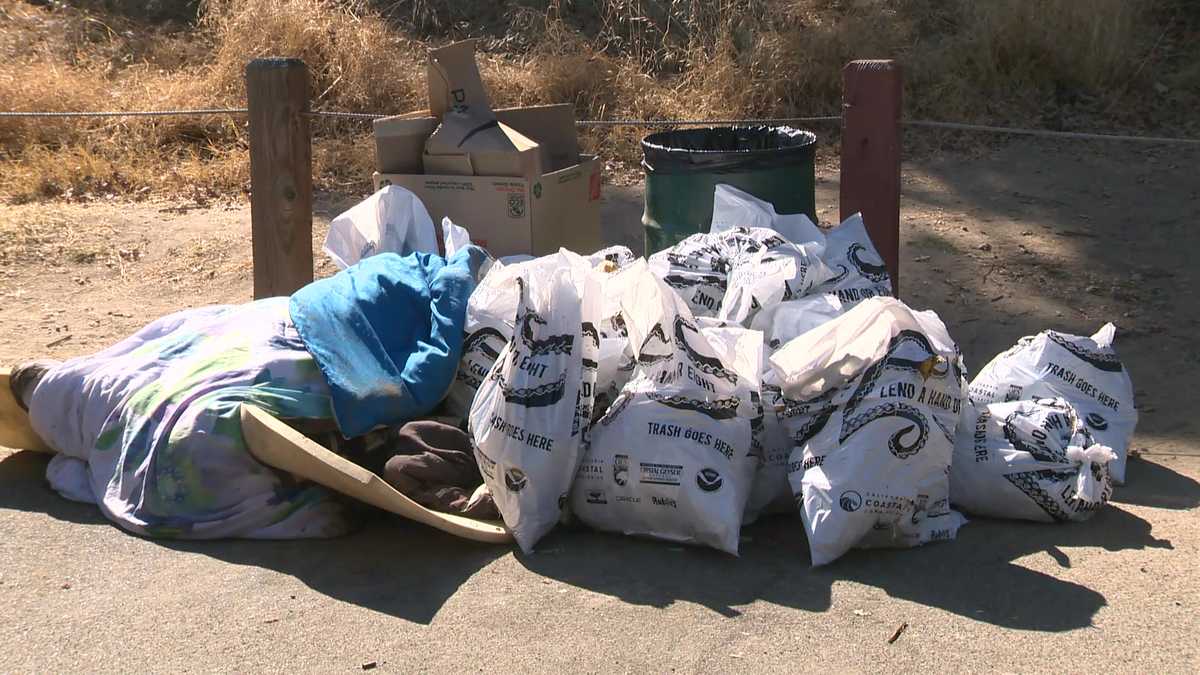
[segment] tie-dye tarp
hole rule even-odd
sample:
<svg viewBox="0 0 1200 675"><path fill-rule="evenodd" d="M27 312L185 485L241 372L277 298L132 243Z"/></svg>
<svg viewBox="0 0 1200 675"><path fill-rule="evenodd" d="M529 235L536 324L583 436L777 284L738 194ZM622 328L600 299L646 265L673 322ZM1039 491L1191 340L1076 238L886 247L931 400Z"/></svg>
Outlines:
<svg viewBox="0 0 1200 675"><path fill-rule="evenodd" d="M328 419L332 417L329 389L289 318L287 298L272 298L243 305L205 307L167 315L102 353L72 360L50 371L36 387L29 409L35 431L60 452L50 463L46 477L64 497L97 504L106 516L130 532L151 536L187 538L291 538L336 536L349 528L348 512L331 492L260 464L248 453L240 430L239 405L248 401L282 418Z"/></svg>

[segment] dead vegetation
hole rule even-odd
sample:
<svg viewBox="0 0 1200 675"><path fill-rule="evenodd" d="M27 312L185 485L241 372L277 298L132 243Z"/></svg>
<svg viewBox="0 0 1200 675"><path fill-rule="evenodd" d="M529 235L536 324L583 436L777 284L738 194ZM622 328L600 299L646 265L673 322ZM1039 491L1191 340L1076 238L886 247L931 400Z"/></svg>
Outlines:
<svg viewBox="0 0 1200 675"><path fill-rule="evenodd" d="M988 0L633 0L488 2L441 0L206 0L180 2L87 0L73 2L0 0L0 110L101 110L243 106L242 71L247 60L264 55L299 55L311 67L315 107L393 113L424 105L423 46L466 36L480 37L483 73L497 105L572 101L581 118L685 118L829 114L838 111L841 65L852 58L892 56L906 67L906 110L910 116L1073 129L1083 127L1200 134L1191 112L1200 101L1200 68L1196 64L1200 14L1188 0ZM11 201L162 194L207 198L244 190L248 179L244 119L216 117L0 120L0 195ZM319 186L340 190L365 190L373 160L367 124L323 120L317 124L314 163ZM636 163L641 128L587 129L585 143L609 159Z"/></svg>

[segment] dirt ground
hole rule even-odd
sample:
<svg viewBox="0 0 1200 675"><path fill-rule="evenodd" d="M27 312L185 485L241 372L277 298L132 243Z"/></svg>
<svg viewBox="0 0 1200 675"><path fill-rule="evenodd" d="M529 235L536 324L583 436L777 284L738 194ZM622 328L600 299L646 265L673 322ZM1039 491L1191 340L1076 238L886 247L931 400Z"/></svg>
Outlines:
<svg viewBox="0 0 1200 675"><path fill-rule="evenodd" d="M1200 428L1193 385L1200 373L1200 267L1198 152L1124 145L1015 143L982 155L941 157L905 164L900 296L914 307L936 309L962 347L972 372L1020 337L1047 328L1090 334L1108 320L1118 324L1117 348L1133 376L1140 418L1127 487L1091 522L1060 527L983 521L966 526L956 542L900 552L855 552L828 568L810 571L798 523L785 517L746 530L742 558L578 531L554 533L534 557L469 544L389 518L339 542L160 542L126 536L88 507L61 501L40 481L45 459L0 449L0 598L9 611L0 629L4 644L22 646L0 652L0 670L358 670L368 664L405 670L527 667L533 670L912 670L1079 670L1104 664L1115 670L1193 672L1200 668L1197 555L1200 551ZM170 204L149 202L0 206L0 363L47 355L61 358L99 350L157 316L179 308L251 298L248 206L244 204ZM636 243L641 198L637 188L610 188L604 213L613 243ZM837 217L837 170L821 170L817 189L820 218L828 225ZM320 195L314 245L318 248L329 218L356 197ZM335 271L318 251L317 274ZM892 645L886 641L902 622L909 627Z"/></svg>

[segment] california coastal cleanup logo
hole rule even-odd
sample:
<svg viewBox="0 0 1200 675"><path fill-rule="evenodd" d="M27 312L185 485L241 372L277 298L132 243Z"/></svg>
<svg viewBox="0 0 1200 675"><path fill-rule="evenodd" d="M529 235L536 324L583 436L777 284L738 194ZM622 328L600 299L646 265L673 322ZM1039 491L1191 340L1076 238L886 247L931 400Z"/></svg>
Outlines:
<svg viewBox="0 0 1200 675"><path fill-rule="evenodd" d="M858 510L862 507L863 501L862 496L857 492L852 490L848 490L843 492L839 499L839 506L845 511L850 512L854 512Z"/></svg>

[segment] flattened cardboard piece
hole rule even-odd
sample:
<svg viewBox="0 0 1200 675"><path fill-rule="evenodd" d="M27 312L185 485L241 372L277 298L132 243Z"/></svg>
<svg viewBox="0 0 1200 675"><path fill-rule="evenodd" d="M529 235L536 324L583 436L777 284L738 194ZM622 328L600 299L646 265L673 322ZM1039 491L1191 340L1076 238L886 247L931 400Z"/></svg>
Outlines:
<svg viewBox="0 0 1200 675"><path fill-rule="evenodd" d="M422 163L427 174L450 176L471 176L475 174L470 156L466 154L449 154L439 155L423 154Z"/></svg>
<svg viewBox="0 0 1200 675"><path fill-rule="evenodd" d="M506 544L512 541L511 535L500 522L478 520L429 510L400 493L375 474L326 449L260 408L250 405L242 405L240 414L243 436L252 455L265 464L315 482L336 491L377 507L463 538L486 543Z"/></svg>
<svg viewBox="0 0 1200 675"><path fill-rule="evenodd" d="M10 387L11 369L7 367L0 367L0 446L16 449L34 451L52 454L57 453L41 439L32 428L27 411L20 407Z"/></svg>
<svg viewBox="0 0 1200 675"><path fill-rule="evenodd" d="M376 167L379 172L404 173L420 173L424 171L422 160L426 141L437 126L437 119L427 115L416 116L408 114L377 119L373 123L373 127L376 150Z"/></svg>
<svg viewBox="0 0 1200 675"><path fill-rule="evenodd" d="M477 39L468 39L439 48L430 50L427 71L428 100L433 116L440 118L452 110L461 114L479 115L481 109L487 113L482 116L492 116L492 111L475 58Z"/></svg>
<svg viewBox="0 0 1200 675"><path fill-rule="evenodd" d="M600 222L601 166L597 158L577 155L577 165L542 175L531 187L533 217L531 221L531 238L535 255L544 255L556 251L561 247L587 255L605 246Z"/></svg>
<svg viewBox="0 0 1200 675"><path fill-rule="evenodd" d="M546 173L570 167L578 163L580 154L574 107L570 104L555 104L549 105L496 109L494 113L498 121L534 140L542 147L543 167L541 173Z"/></svg>
<svg viewBox="0 0 1200 675"><path fill-rule="evenodd" d="M468 154L472 175L499 176L516 176L539 175L552 163L548 155L543 159L538 143L519 131L498 122L488 100L475 59L475 40L467 40L429 51L428 79L430 110L441 119L441 124L428 138L425 149L426 173L447 173L461 175L466 165L461 159L441 160L440 156Z"/></svg>
<svg viewBox="0 0 1200 675"><path fill-rule="evenodd" d="M464 119L449 112L443 119L443 124L431 135L426 143L426 153L423 158L426 173L436 173L446 175L510 176L539 176L548 159L543 160L543 151L538 143L506 125L493 121L487 133L465 132L453 126L463 123ZM457 147L448 148L441 144L460 135L464 137Z"/></svg>

